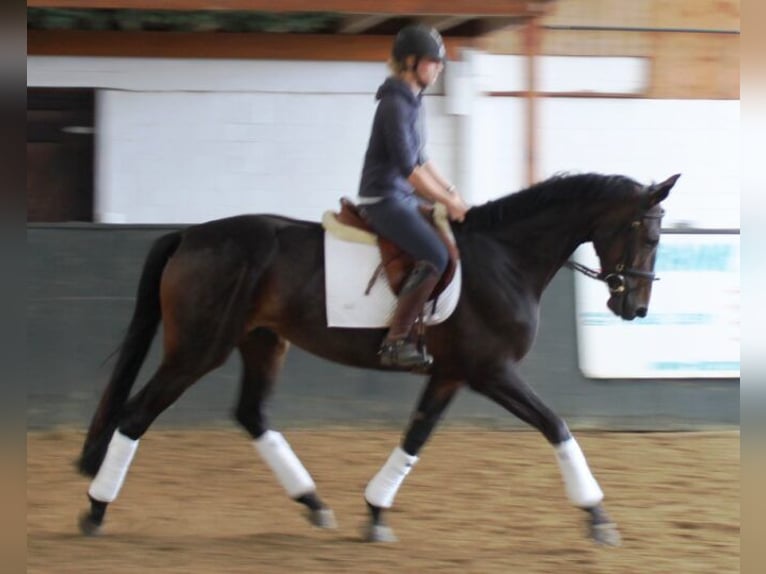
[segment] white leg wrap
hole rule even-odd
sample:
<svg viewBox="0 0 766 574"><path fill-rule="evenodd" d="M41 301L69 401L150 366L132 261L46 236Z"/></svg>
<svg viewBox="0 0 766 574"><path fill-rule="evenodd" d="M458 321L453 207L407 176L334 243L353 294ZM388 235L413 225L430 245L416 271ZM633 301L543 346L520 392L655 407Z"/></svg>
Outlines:
<svg viewBox="0 0 766 574"><path fill-rule="evenodd" d="M271 469L279 482L291 498L296 498L315 491L315 484L310 475L291 448L281 433L272 430L268 430L254 442L254 446L262 458Z"/></svg>
<svg viewBox="0 0 766 574"><path fill-rule="evenodd" d="M588 508L596 505L603 500L603 493L592 474L582 451L574 437L570 438L556 446L556 455L564 482L567 495L570 501L575 505L582 508Z"/></svg>
<svg viewBox="0 0 766 574"><path fill-rule="evenodd" d="M93 499L103 502L110 503L116 499L124 482L128 470L135 454L139 441L131 439L116 430L110 441L105 458L96 476L91 483L88 493Z"/></svg>
<svg viewBox="0 0 766 574"><path fill-rule="evenodd" d="M399 447L396 447L382 468L368 484L365 491L365 499L372 505L383 508L391 508L397 492L404 480L418 460L418 457L409 455Z"/></svg>

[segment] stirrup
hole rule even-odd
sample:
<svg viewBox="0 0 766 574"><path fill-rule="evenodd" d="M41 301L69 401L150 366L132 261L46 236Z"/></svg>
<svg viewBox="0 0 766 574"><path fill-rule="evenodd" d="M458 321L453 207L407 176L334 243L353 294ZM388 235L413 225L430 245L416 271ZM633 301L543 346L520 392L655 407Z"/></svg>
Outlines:
<svg viewBox="0 0 766 574"><path fill-rule="evenodd" d="M433 358L424 348L420 349L412 342L405 339L399 339L389 342L384 342L379 349L378 354L382 366L422 370L427 369L433 362Z"/></svg>

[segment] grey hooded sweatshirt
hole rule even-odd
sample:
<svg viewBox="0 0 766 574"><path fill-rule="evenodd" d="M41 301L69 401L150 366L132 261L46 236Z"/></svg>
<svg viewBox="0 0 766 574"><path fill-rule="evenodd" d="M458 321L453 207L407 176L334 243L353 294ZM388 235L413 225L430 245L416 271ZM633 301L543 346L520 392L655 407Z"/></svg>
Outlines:
<svg viewBox="0 0 766 574"><path fill-rule="evenodd" d="M359 196L371 200L403 194L408 195L414 191L407 179L417 165L421 165L427 161L424 150L425 142L424 127L422 119L422 92L416 95L406 83L395 77L388 77L378 90L375 99L379 101L373 122L372 130L364 160L359 191Z"/></svg>

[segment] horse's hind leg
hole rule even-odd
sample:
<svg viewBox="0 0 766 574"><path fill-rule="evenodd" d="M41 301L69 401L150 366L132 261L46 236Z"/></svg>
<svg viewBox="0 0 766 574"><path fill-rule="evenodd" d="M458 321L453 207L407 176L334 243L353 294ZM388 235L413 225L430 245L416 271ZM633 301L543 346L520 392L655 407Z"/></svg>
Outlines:
<svg viewBox="0 0 766 574"><path fill-rule="evenodd" d="M317 495L315 483L281 433L269 428L264 411L264 402L269 396L288 349L289 344L270 329L258 328L249 334L239 347L243 362L243 371L239 401L235 413L236 420L248 431L253 438L255 448L264 461L270 468L290 498L306 506L309 511L309 520L313 525L324 528L335 528L335 520L332 511L326 507Z"/></svg>
<svg viewBox="0 0 766 574"><path fill-rule="evenodd" d="M568 498L576 506L586 511L588 515L590 534L596 542L612 546L620 545L620 537L616 525L612 523L602 506L603 492L591 472L581 449L569 430L564 420L551 410L521 378L511 365L503 365L487 371L480 377L474 378L468 382L473 389L489 398L541 432L554 448Z"/></svg>
<svg viewBox="0 0 766 574"><path fill-rule="evenodd" d="M90 511L81 517L80 526L83 533L91 535L97 533L103 522L107 506L116 499L120 491L141 438L155 419L181 396L183 392L204 374L221 363L183 367L166 359L146 385L126 403L122 415L109 443L106 455L88 490L88 494L91 504Z"/></svg>
<svg viewBox="0 0 766 574"><path fill-rule="evenodd" d="M160 305L163 330L163 360L156 373L143 388L114 412L107 428L117 428L111 436L105 455L90 486L91 510L80 527L87 532L98 528L107 506L117 497L138 445L139 440L158 416L179 398L184 391L205 374L222 364L245 333L246 314L250 304L255 270L232 241L210 249L198 248L194 240L185 248L183 242L164 266L158 294L152 294L151 306Z"/></svg>
<svg viewBox="0 0 766 574"><path fill-rule="evenodd" d="M462 384L462 381L446 380L434 373L422 393L404 436L401 445L395 448L382 468L368 484L365 491L365 499L371 517L364 533L364 538L371 542L393 542L397 540L391 529L385 522L383 518L384 511L392 506L396 494L409 472L418 460L418 454L428 439Z"/></svg>

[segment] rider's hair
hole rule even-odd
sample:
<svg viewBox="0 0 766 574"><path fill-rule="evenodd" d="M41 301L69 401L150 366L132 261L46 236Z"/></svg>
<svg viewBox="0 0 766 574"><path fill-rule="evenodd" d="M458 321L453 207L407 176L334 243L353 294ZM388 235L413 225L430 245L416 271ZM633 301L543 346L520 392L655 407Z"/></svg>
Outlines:
<svg viewBox="0 0 766 574"><path fill-rule="evenodd" d="M406 58L404 61L395 59L392 57L387 61L387 66L391 74L397 76L405 72L409 69L406 62Z"/></svg>

